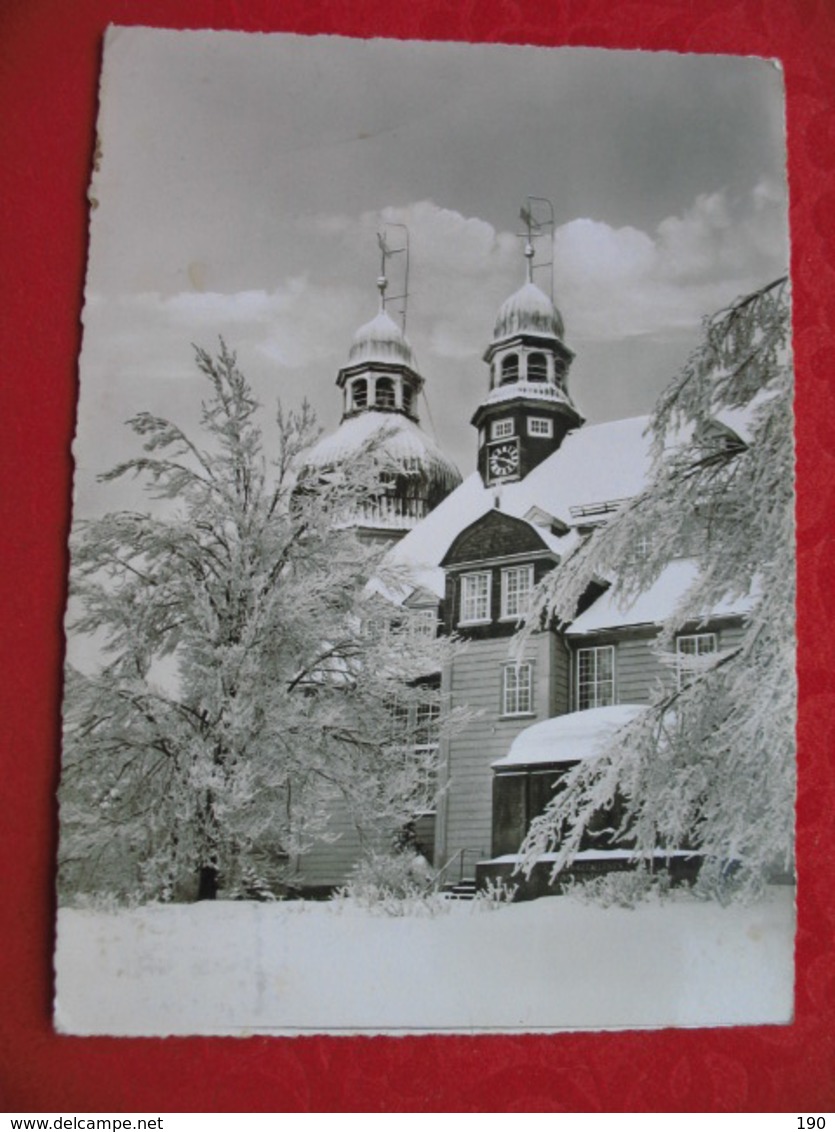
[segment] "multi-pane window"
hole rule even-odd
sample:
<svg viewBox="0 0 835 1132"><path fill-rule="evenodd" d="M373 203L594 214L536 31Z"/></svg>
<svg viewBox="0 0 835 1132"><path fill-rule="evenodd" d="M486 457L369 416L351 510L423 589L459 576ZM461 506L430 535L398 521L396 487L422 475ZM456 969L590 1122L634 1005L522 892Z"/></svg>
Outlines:
<svg viewBox="0 0 835 1132"><path fill-rule="evenodd" d="M430 703L417 703L415 711L415 720L412 745L410 750L411 770L413 785L412 797L416 812L429 812L435 809L437 790L437 755L439 732L440 705L436 702Z"/></svg>
<svg viewBox="0 0 835 1132"><path fill-rule="evenodd" d="M553 436L553 422L550 418L534 417L528 418L528 434L531 436L539 436L549 438Z"/></svg>
<svg viewBox="0 0 835 1132"><path fill-rule="evenodd" d="M517 715L527 715L533 713L533 665L529 663L521 663L517 665L508 665L503 668L502 703L502 715L508 716Z"/></svg>
<svg viewBox="0 0 835 1132"><path fill-rule="evenodd" d="M389 739L395 752L399 752L403 777L401 784L415 815L434 810L437 791L437 754L439 734L440 705L436 702L423 702L411 703L393 700L389 706Z"/></svg>
<svg viewBox="0 0 835 1132"><path fill-rule="evenodd" d="M409 737L409 708L407 704L395 699L389 705L390 740L399 746L407 744Z"/></svg>
<svg viewBox="0 0 835 1132"><path fill-rule="evenodd" d="M504 569L501 574L501 618L506 619L520 619L527 611L533 586L533 567L529 565Z"/></svg>
<svg viewBox="0 0 835 1132"><path fill-rule="evenodd" d="M437 630L437 613L435 609L414 609L409 612L407 623L409 635L414 638L435 638Z"/></svg>
<svg viewBox="0 0 835 1132"><path fill-rule="evenodd" d="M436 701L428 703L418 703L416 707L414 742L415 747L422 748L437 748L439 729L440 705Z"/></svg>
<svg viewBox="0 0 835 1132"><path fill-rule="evenodd" d="M512 436L514 427L512 418L505 418L491 422L491 439L496 440Z"/></svg>
<svg viewBox="0 0 835 1132"><path fill-rule="evenodd" d="M599 646L577 650L577 709L584 710L614 704L614 646Z"/></svg>
<svg viewBox="0 0 835 1132"><path fill-rule="evenodd" d="M460 619L461 623L482 622L490 619L490 586L491 576L489 571L463 575L461 579L461 604Z"/></svg>
<svg viewBox="0 0 835 1132"><path fill-rule="evenodd" d="M676 665L677 683L679 690L687 686L691 680L708 666L709 662L705 659L716 652L717 642L715 633L700 633L679 636L676 641Z"/></svg>

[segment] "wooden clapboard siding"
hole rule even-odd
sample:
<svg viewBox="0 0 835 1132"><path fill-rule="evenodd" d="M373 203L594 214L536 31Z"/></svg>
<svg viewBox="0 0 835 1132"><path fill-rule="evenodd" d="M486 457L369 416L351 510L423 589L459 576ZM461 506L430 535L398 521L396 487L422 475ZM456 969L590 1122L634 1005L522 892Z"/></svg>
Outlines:
<svg viewBox="0 0 835 1132"><path fill-rule="evenodd" d="M455 658L445 680L445 687L454 705L465 705L481 714L447 742L445 755L446 788L439 811L437 864L441 864L462 849L480 850L488 857L491 844L492 762L506 754L513 740L523 729L553 713L554 696L552 674L556 646L551 633L542 633L528 641L524 659L534 662L534 713L525 716L502 718L502 669L512 660L507 639L471 641L463 652Z"/></svg>
<svg viewBox="0 0 835 1132"><path fill-rule="evenodd" d="M670 689L674 686L676 678L675 654L671 652L666 658L660 653L657 643L658 631L655 627L642 627L616 632L604 632L573 639L571 643L572 683L571 708L576 711L576 689L577 653L580 649L612 645L615 651L615 702L621 704L641 704L649 702L660 685ZM714 632L717 638L717 650L735 647L742 638L743 624L740 618L693 628L691 632Z"/></svg>
<svg viewBox="0 0 835 1132"><path fill-rule="evenodd" d="M293 879L295 883L307 887L338 885L345 882L350 871L360 858L362 848L358 832L344 803L336 799L332 804L327 837L318 840L298 858L297 871Z"/></svg>
<svg viewBox="0 0 835 1132"><path fill-rule="evenodd" d="M670 669L662 662L655 649L656 629L642 630L632 635L603 633L575 639L571 644L572 681L571 703L572 710L576 710L577 655L581 649L610 646L614 646L615 686L615 702L622 704L642 704L648 702L653 691L661 681L670 683Z"/></svg>
<svg viewBox="0 0 835 1132"><path fill-rule="evenodd" d="M744 625L742 621L732 623L728 623L717 630L718 642L718 647L720 651L737 647L741 642L744 630Z"/></svg>
<svg viewBox="0 0 835 1132"><path fill-rule="evenodd" d="M548 640L550 644L550 701L548 717L563 714L571 710L571 652L564 639L554 634L548 634Z"/></svg>
<svg viewBox="0 0 835 1132"><path fill-rule="evenodd" d="M656 634L620 640L615 645L615 694L616 702L626 704L643 704L649 702L652 694L661 682L670 683L670 669L663 664L654 647Z"/></svg>

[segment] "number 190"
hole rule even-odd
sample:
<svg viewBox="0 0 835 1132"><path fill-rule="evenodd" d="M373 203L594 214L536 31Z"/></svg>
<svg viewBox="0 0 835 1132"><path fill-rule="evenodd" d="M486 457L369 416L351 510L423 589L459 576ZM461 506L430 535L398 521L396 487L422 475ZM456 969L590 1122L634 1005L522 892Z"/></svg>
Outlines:
<svg viewBox="0 0 835 1132"><path fill-rule="evenodd" d="M826 1123L824 1116L798 1116L798 1129L802 1132L809 1132L809 1130L820 1130L825 1129Z"/></svg>

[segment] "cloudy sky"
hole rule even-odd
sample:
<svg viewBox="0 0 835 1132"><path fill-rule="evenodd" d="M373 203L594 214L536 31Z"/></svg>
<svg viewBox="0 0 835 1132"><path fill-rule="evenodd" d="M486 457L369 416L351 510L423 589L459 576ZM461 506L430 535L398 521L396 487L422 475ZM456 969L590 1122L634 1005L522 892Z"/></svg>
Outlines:
<svg viewBox="0 0 835 1132"><path fill-rule="evenodd" d="M474 467L475 445L469 418L487 387L482 357L498 306L525 278L517 215L528 194L551 198L555 211L555 294L576 359L569 377L575 402L592 422L650 411L654 397L696 344L701 317L786 270L787 253L782 76L772 63L743 58L129 29L109 32L101 90L101 159L92 184L91 251L87 285L76 481L79 514L123 504L118 487L95 487L94 478L128 451L121 422L141 408L192 420L203 389L192 360L191 342L211 347L223 333L266 407L310 398L326 429L338 424L341 399L333 383L357 327L376 312L377 231L385 221L406 223L412 244L407 331L428 387L422 422L466 473Z"/></svg>

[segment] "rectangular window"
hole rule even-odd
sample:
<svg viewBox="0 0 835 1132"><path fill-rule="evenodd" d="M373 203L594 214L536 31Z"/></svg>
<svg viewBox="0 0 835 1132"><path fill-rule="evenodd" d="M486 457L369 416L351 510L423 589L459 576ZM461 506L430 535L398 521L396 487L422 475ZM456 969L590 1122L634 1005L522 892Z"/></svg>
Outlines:
<svg viewBox="0 0 835 1132"><path fill-rule="evenodd" d="M414 609L409 612L407 622L409 635L413 638L423 638L434 639L437 632L437 612L433 609Z"/></svg>
<svg viewBox="0 0 835 1132"><path fill-rule="evenodd" d="M502 570L501 577L502 584L501 593L501 618L517 620L526 613L533 588L533 566L522 566Z"/></svg>
<svg viewBox="0 0 835 1132"><path fill-rule="evenodd" d="M469 623L484 622L490 620L490 588L491 576L489 572L480 572L461 576L461 600L460 623L464 624Z"/></svg>
<svg viewBox="0 0 835 1132"><path fill-rule="evenodd" d="M415 748L426 749L434 749L438 746L440 710L440 704L436 702L418 703L416 707L415 720L414 742Z"/></svg>
<svg viewBox="0 0 835 1132"><path fill-rule="evenodd" d="M490 435L493 440L514 436L514 426L512 418L505 418L491 422L491 428Z"/></svg>
<svg viewBox="0 0 835 1132"><path fill-rule="evenodd" d="M676 666L677 684L679 691L685 687L691 682L692 678L708 667L709 662L704 659L717 652L717 641L715 633L699 633L679 636L676 641Z"/></svg>
<svg viewBox="0 0 835 1132"><path fill-rule="evenodd" d="M502 715L508 716L533 714L533 666L529 663L524 663L517 665L506 665L503 670Z"/></svg>
<svg viewBox="0 0 835 1132"><path fill-rule="evenodd" d="M409 709L408 705L394 698L389 705L390 730L389 741L399 746L405 746L409 737Z"/></svg>
<svg viewBox="0 0 835 1132"><path fill-rule="evenodd" d="M531 436L538 436L550 438L553 436L553 422L550 418L530 417L528 420L528 434Z"/></svg>
<svg viewBox="0 0 835 1132"><path fill-rule="evenodd" d="M601 646L577 650L577 707L580 711L614 704L614 646Z"/></svg>

